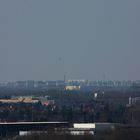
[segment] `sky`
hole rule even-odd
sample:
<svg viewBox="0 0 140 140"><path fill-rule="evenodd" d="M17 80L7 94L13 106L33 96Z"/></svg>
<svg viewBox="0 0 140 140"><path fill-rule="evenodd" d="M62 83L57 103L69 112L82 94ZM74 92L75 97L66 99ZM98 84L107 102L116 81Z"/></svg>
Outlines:
<svg viewBox="0 0 140 140"><path fill-rule="evenodd" d="M62 80L65 74L67 79L77 79L100 80L104 79L109 80L140 80L140 7L140 0L0 0L0 82L10 81L25 80Z"/></svg>

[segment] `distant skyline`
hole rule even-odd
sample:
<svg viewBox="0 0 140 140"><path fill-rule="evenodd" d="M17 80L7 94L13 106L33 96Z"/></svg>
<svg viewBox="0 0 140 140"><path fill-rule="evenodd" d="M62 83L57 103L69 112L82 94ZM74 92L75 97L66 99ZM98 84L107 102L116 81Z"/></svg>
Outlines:
<svg viewBox="0 0 140 140"><path fill-rule="evenodd" d="M140 0L115 0L117 1L109 0L66 0L26 0L22 1L16 0L4 0L0 2L0 82L30 80L63 80L65 74L68 79L77 79L100 80L106 79L107 80L139 80L140 78L140 33Z"/></svg>

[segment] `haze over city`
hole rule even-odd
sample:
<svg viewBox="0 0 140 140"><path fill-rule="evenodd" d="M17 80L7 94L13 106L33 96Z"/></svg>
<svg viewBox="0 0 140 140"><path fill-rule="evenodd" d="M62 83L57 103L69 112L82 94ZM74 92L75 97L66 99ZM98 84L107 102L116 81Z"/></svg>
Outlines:
<svg viewBox="0 0 140 140"><path fill-rule="evenodd" d="M69 79L79 79L100 80L105 77L109 80L140 80L140 66L139 62L140 56L139 54L140 50L140 1L136 0L119 0L115 1L109 0L102 1L94 0L58 0L50 1L40 0L42 1L34 0L26 0L22 1L16 0L5 0L0 2L0 82L8 81L27 80L42 80L46 79L50 80L63 79L64 75Z"/></svg>

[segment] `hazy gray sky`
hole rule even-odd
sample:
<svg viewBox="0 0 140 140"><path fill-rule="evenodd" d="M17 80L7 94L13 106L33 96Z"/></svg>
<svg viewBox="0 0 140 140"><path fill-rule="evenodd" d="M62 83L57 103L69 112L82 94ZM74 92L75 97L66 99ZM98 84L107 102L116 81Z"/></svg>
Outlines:
<svg viewBox="0 0 140 140"><path fill-rule="evenodd" d="M140 0L0 0L0 82L5 81L28 80L28 79L39 80L46 79L48 80L63 79L64 73L68 79L87 79L92 80L103 79L103 75L105 74L107 79L113 79L120 80L127 79L135 80L140 79L140 4Z"/></svg>

